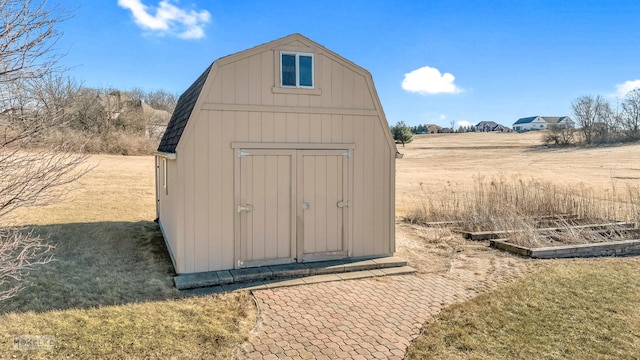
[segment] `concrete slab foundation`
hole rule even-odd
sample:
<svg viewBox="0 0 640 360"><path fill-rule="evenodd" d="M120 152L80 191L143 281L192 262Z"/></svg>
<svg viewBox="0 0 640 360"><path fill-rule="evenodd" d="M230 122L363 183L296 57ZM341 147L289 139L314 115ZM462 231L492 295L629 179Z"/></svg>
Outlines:
<svg viewBox="0 0 640 360"><path fill-rule="evenodd" d="M379 276L406 274L416 272L413 268L408 267L406 261L397 257L385 257L379 258L337 260L277 265L251 268L207 272L179 275L174 278L175 287L181 290L188 290L184 293L196 295L201 294L225 292L241 289L255 289L287 286Z"/></svg>

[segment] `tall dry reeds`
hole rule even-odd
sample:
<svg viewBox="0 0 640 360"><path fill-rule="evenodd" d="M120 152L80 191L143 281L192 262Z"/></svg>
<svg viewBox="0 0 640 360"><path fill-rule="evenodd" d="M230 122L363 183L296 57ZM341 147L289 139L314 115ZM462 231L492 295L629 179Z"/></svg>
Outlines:
<svg viewBox="0 0 640 360"><path fill-rule="evenodd" d="M405 216L406 220L413 223L456 222L460 227L470 231L487 231L492 230L501 231L517 229L521 232L526 229L568 226L567 221L572 222L571 217L578 218L585 222L598 222L615 220L637 222L640 218L640 186L626 186L620 190L613 182L610 189L599 191L585 184L565 186L538 179L504 178L506 177L490 178L475 176L472 190L464 190L448 185L435 189L427 188L422 184L416 200L416 204Z"/></svg>

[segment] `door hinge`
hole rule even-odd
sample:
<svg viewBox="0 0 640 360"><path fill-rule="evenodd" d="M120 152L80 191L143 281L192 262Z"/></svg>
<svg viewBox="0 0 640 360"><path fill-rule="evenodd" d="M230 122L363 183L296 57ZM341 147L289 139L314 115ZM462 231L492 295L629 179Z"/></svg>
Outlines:
<svg viewBox="0 0 640 360"><path fill-rule="evenodd" d="M350 151L348 151L341 154L343 156L350 157Z"/></svg>
<svg viewBox="0 0 640 360"><path fill-rule="evenodd" d="M242 157L250 155L248 152L243 152L242 150L238 150L237 153L237 157Z"/></svg>
<svg viewBox="0 0 640 360"><path fill-rule="evenodd" d="M341 201L337 203L337 206L340 208L349 207L350 205L350 201L348 200L346 201Z"/></svg>

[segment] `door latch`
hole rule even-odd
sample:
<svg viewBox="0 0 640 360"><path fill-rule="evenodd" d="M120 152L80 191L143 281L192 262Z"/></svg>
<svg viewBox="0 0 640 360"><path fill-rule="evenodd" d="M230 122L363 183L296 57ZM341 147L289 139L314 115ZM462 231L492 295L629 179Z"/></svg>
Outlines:
<svg viewBox="0 0 640 360"><path fill-rule="evenodd" d="M238 213L247 212L252 211L253 210L253 206L249 204L245 204L247 205L238 205L237 210Z"/></svg>
<svg viewBox="0 0 640 360"><path fill-rule="evenodd" d="M302 209L305 210L309 210L311 207L310 203L306 202L303 202L302 205Z"/></svg>
<svg viewBox="0 0 640 360"><path fill-rule="evenodd" d="M337 203L337 206L340 208L349 207L350 205L350 201L348 200L346 201L341 201Z"/></svg>

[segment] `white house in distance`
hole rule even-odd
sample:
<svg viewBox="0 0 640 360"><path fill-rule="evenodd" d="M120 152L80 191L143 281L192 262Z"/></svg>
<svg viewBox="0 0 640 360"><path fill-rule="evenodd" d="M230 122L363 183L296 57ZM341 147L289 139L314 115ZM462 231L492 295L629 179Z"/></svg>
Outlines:
<svg viewBox="0 0 640 360"><path fill-rule="evenodd" d="M334 259L391 256L395 250L394 212L396 147L369 72L337 54L299 34L294 34L214 61L181 96L156 153L157 217L177 273L182 274Z"/></svg>
<svg viewBox="0 0 640 360"><path fill-rule="evenodd" d="M575 122L567 116L558 117L542 116L533 116L518 119L513 125L513 130L517 132L522 132L534 130L544 130L549 128L554 124L560 127L565 128L575 128Z"/></svg>

